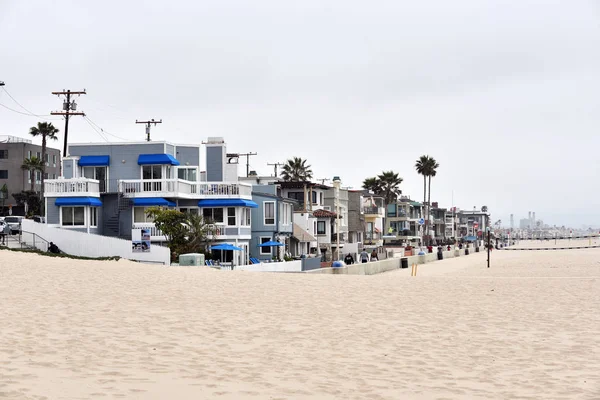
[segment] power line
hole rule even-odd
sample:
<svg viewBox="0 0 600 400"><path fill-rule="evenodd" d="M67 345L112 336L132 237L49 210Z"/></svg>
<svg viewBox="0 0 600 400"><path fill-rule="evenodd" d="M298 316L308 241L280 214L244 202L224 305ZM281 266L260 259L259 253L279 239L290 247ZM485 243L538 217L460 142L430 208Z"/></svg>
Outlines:
<svg viewBox="0 0 600 400"><path fill-rule="evenodd" d="M61 115L65 116L64 144L63 158L67 156L67 149L68 129L69 117L72 115L85 116L85 113L81 112L71 112L76 110L77 106L75 101L71 102L71 95L85 95L86 93L85 89L82 91L78 91L66 90L53 92L51 93L58 96L62 95L66 95L66 99L63 103L63 112L51 112L51 115Z"/></svg>
<svg viewBox="0 0 600 400"><path fill-rule="evenodd" d="M162 123L162 119L158 121L156 121L153 119L149 120L151 121L140 121L136 120L136 124L145 124L146 126L146 133L147 137L146 139L148 142L151 141L150 136L151 123L152 124L156 125L155 126L160 123Z"/></svg>
<svg viewBox="0 0 600 400"><path fill-rule="evenodd" d="M40 117L41 118L49 115L39 115L32 112L20 103L7 91L5 87L2 87L2 90L20 107L24 110L26 111L32 116Z"/></svg>
<svg viewBox="0 0 600 400"><path fill-rule="evenodd" d="M91 121L87 119L88 118L84 116L84 119L90 126L104 141L108 142L108 139L101 133L103 132L98 131L91 122Z"/></svg>
<svg viewBox="0 0 600 400"><path fill-rule="evenodd" d="M103 128L97 124L93 121L87 116L87 115L83 118L86 119L92 124L98 128L103 134L111 136L124 141L128 141L130 139L126 139L113 134L107 131Z"/></svg>
<svg viewBox="0 0 600 400"><path fill-rule="evenodd" d="M274 177L278 177L278 172L277 174L278 166L282 166L286 164L275 162L277 163L267 163L268 166L274 166Z"/></svg>

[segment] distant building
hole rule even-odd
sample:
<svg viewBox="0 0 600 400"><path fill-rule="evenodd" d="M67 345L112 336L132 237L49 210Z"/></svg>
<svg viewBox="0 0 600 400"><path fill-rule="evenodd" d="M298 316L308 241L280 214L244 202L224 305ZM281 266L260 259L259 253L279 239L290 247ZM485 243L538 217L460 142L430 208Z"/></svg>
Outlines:
<svg viewBox="0 0 600 400"><path fill-rule="evenodd" d="M31 174L21 168L25 159L33 157L37 157L41 160L42 146L33 144L31 140L13 136L4 136L0 135L0 187L6 184L8 190L8 194L5 200L5 206L16 206L17 204L12 194L20 193L25 190L31 190ZM46 174L45 179L55 179L60 176L61 158L60 151L51 147L47 147L46 154ZM34 191L41 191L41 180L42 176L40 171L35 171L34 187Z"/></svg>

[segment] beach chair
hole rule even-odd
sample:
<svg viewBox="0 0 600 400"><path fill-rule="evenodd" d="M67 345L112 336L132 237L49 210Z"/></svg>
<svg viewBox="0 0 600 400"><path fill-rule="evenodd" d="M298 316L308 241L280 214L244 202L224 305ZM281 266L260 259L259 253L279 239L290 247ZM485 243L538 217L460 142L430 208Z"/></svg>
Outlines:
<svg viewBox="0 0 600 400"><path fill-rule="evenodd" d="M212 260L206 260L205 262L206 266L212 267L213 265L214 267L214 264Z"/></svg>

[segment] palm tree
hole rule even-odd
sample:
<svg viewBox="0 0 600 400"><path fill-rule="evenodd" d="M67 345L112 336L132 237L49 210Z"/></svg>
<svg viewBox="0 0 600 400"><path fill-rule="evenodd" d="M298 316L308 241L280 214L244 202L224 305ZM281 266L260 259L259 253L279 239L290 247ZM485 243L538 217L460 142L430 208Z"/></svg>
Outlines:
<svg viewBox="0 0 600 400"><path fill-rule="evenodd" d="M306 160L304 160L298 157L294 157L293 159L288 159L286 163L282 169L281 175L284 181L298 181L302 182L310 180L312 177L312 171L310 168L311 166L306 164Z"/></svg>
<svg viewBox="0 0 600 400"><path fill-rule="evenodd" d="M35 171L43 171L44 165L41 160L34 156L25 159L21 167L21 170L28 171L31 183L31 192L35 191Z"/></svg>
<svg viewBox="0 0 600 400"><path fill-rule="evenodd" d="M54 140L58 140L58 137L56 135L59 131L52 123L44 122L38 122L37 126L31 127L29 133L32 137L42 136L42 152L41 152L43 168L41 171L42 175L41 180L41 214L44 214L44 203L43 199L44 195L44 184L45 176L47 139Z"/></svg>
<svg viewBox="0 0 600 400"><path fill-rule="evenodd" d="M399 177L398 173L396 173L390 170L391 171L384 171L379 175L377 177L381 189L380 195L384 197L386 204L391 204L395 202L401 193L399 186L403 182L403 178Z"/></svg>
<svg viewBox="0 0 600 400"><path fill-rule="evenodd" d="M428 221L430 216L431 210L431 178L436 176L439 165L436 160L432 157L429 157L429 162L427 166L427 174L429 183L428 184L429 188L428 189L428 215L427 213Z"/></svg>
<svg viewBox="0 0 600 400"><path fill-rule="evenodd" d="M377 177L373 177L369 178L366 178L363 182L363 183L362 187L367 190L372 191L375 195L380 195L381 191L381 183Z"/></svg>
<svg viewBox="0 0 600 400"><path fill-rule="evenodd" d="M423 202L425 205L427 198L427 192L426 194L427 186L427 170L430 160L429 156L425 155L422 155L416 162L415 167L418 173L422 175L424 179L424 195Z"/></svg>

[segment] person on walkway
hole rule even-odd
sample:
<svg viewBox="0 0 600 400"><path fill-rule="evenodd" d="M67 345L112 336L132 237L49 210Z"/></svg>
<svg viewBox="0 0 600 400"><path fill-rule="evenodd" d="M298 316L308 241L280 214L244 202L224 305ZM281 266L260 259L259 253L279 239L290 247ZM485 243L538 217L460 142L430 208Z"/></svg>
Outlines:
<svg viewBox="0 0 600 400"><path fill-rule="evenodd" d="M378 254L376 249L373 249L372 253L371 254L371 261L378 261Z"/></svg>
<svg viewBox="0 0 600 400"><path fill-rule="evenodd" d="M367 263L369 260L369 256L365 249L363 248L362 252L360 253L360 257L361 263Z"/></svg>
<svg viewBox="0 0 600 400"><path fill-rule="evenodd" d="M350 265L354 263L354 259L352 255L349 253L345 256L344 261L346 265Z"/></svg>
<svg viewBox="0 0 600 400"><path fill-rule="evenodd" d="M0 242L2 245L6 245L6 237L5 230L6 226L9 226L4 221L0 221Z"/></svg>

